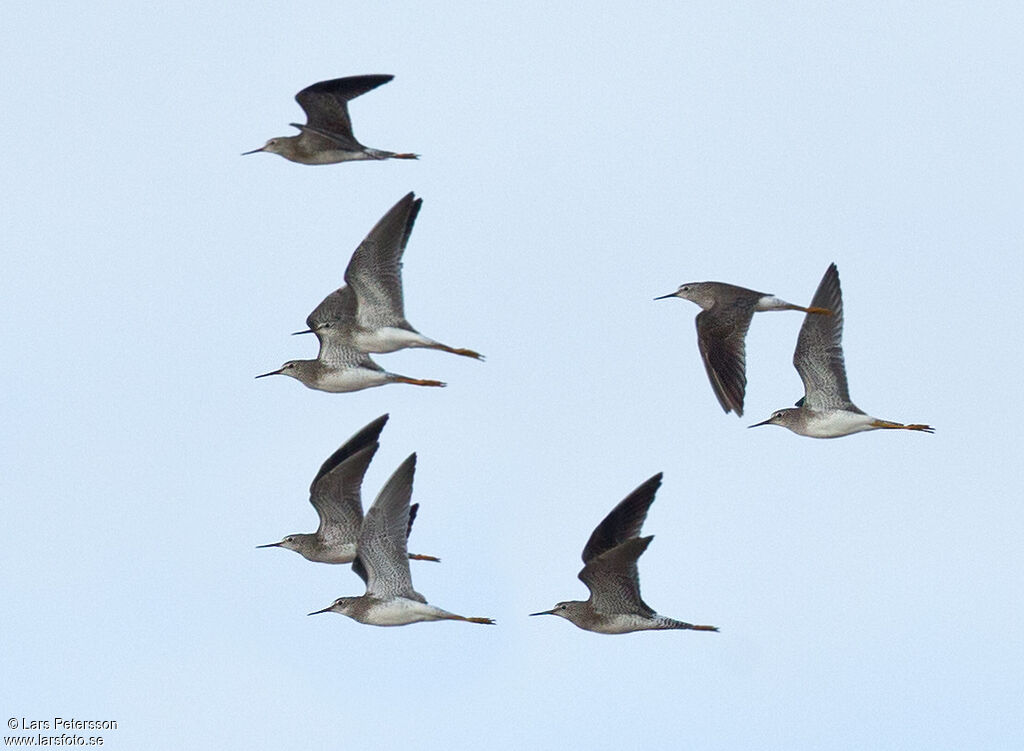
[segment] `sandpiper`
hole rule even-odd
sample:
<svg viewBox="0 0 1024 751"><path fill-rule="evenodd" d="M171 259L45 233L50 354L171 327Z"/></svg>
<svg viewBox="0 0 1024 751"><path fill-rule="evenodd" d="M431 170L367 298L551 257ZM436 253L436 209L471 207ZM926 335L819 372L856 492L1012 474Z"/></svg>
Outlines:
<svg viewBox="0 0 1024 751"><path fill-rule="evenodd" d="M408 153L398 153L365 147L354 138L347 102L393 79L392 75L362 75L335 79L316 83L300 91L295 98L306 114L306 125L290 124L301 131L299 135L272 138L261 148L246 152L242 155L261 152L276 153L293 162L313 165L362 160L417 159L419 155Z"/></svg>
<svg viewBox="0 0 1024 751"><path fill-rule="evenodd" d="M843 321L842 296L837 268L833 262L826 271L812 301L813 306L825 307L834 313L830 316L806 316L798 337L793 362L804 384L805 396L796 403L796 407L777 410L766 420L749 427L773 424L782 426L798 434L816 438L833 438L876 429L901 429L934 433L932 426L921 424L903 424L879 419L866 414L852 403L850 399L841 342Z"/></svg>
<svg viewBox="0 0 1024 751"><path fill-rule="evenodd" d="M279 547L295 551L310 561L333 564L351 563L356 557L358 535L363 519L361 499L361 487L365 473L379 446L379 436L389 417L385 414L373 421L354 435L324 462L310 486L310 501L320 518L317 532L289 534L277 543L256 546L260 548ZM408 554L411 559L438 561L435 557L418 554ZM414 503L410 510L410 531L417 507Z"/></svg>
<svg viewBox="0 0 1024 751"><path fill-rule="evenodd" d="M754 313L763 311L795 310L816 314L830 314L829 310L814 306L807 308L792 304L772 295L721 282L692 282L680 286L676 292L655 298L657 300L675 297L692 301L703 309L696 317L699 348L707 374L715 394L725 412L734 411L737 416L742 416L746 382L745 363L745 338Z"/></svg>
<svg viewBox="0 0 1024 751"><path fill-rule="evenodd" d="M445 383L434 380L413 378L385 371L366 354L353 346L349 332L355 309L355 295L349 287L343 287L335 293L339 311L347 311L327 335L326 331L316 330L320 344L318 356L315 360L289 360L280 369L255 376L259 378L280 374L292 377L311 389L337 393L348 392L394 383L434 387L445 387Z"/></svg>
<svg viewBox="0 0 1024 751"><path fill-rule="evenodd" d="M353 254L344 275L345 282L354 295L356 302L353 316L347 308L343 288L329 294L307 318L308 331L295 333L315 333L323 337L333 338L336 334L363 353L387 353L406 348L430 348L482 360L483 356L470 349L451 347L420 334L405 318L401 272L402 258L422 202L411 191L401 199L379 220Z"/></svg>
<svg viewBox="0 0 1024 751"><path fill-rule="evenodd" d="M428 604L423 596L413 589L406 548L406 540L410 514L410 502L416 457L413 453L398 468L384 486L366 515L359 534L357 557L352 567L366 582L366 593L357 597L340 597L326 608L309 614L334 612L345 615L361 623L380 626L398 626L423 621L454 620L493 625L493 619L457 615Z"/></svg>
<svg viewBox="0 0 1024 751"><path fill-rule="evenodd" d="M582 557L585 565L578 575L591 592L588 601L567 601L558 603L552 610L529 614L533 616L548 614L561 616L582 629L605 634L618 634L644 630L683 629L706 631L718 631L717 627L691 624L659 615L641 599L637 561L654 536L639 537L640 530L662 480L662 473L658 473L639 486L614 508L594 530L583 551Z"/></svg>

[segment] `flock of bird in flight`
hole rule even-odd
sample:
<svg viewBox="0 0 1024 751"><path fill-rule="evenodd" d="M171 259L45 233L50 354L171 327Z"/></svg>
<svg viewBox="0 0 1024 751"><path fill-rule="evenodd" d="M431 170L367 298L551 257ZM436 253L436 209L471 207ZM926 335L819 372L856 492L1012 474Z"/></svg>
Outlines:
<svg viewBox="0 0 1024 751"><path fill-rule="evenodd" d="M492 619L457 615L430 604L412 586L409 559L437 561L433 556L408 553L407 540L419 504L410 504L417 454L410 455L393 473L363 516L360 487L389 416L384 414L359 431L325 461L310 486L310 500L320 519L317 532L291 535L263 547L280 547L298 552L307 560L331 564L350 563L367 587L363 596L339 598L317 613L336 612L368 625L395 626L423 621L456 620L493 625ZM797 310L805 313L793 360L806 392L794 407L777 410L766 420L750 427L773 424L812 438L834 438L881 428L934 432L930 425L898 423L871 417L850 400L841 343L843 316L841 289L836 264L829 265L808 308L795 305L768 294L717 281L682 284L677 291L654 299L677 297L695 302L702 310L696 317L699 350L712 388L725 412L742 416L746 385L745 337L755 311ZM347 392L394 383L443 388L443 382L390 373L368 356L408 348L429 348L483 360L477 351L445 345L418 332L405 318L401 273L402 258L423 200L408 192L379 220L353 254L344 275L345 284L328 295L306 318L307 331L320 341L316 359L288 361L279 369L257 376L288 375L314 390ZM666 629L717 631L716 627L687 623L660 615L641 600L637 562L653 538L639 533L662 479L660 472L637 487L597 525L582 551L584 565L578 576L591 592L588 600L559 602L553 609L530 615L559 615L582 629L607 634ZM330 164L359 160L416 159L419 155L367 148L354 137L347 102L393 79L390 75L364 75L321 81L300 91L295 98L308 117L296 136L273 138L249 153L268 152L302 164Z"/></svg>

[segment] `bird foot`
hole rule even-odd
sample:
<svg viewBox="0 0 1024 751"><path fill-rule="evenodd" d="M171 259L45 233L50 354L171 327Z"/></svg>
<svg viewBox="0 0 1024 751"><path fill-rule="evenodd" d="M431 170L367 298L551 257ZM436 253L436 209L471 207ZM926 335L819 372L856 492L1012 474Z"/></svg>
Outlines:
<svg viewBox="0 0 1024 751"><path fill-rule="evenodd" d="M414 385L434 387L444 387L448 384L439 381L426 379L418 379L401 376L397 376L394 381Z"/></svg>
<svg viewBox="0 0 1024 751"><path fill-rule="evenodd" d="M436 562L440 562L439 558L433 556L422 554L417 554L409 553L408 558L412 560L419 560Z"/></svg>
<svg viewBox="0 0 1024 751"><path fill-rule="evenodd" d="M882 420L876 420L871 423L872 427L886 429L904 429L930 433L934 433L935 429L929 425L919 424L904 424Z"/></svg>
<svg viewBox="0 0 1024 751"><path fill-rule="evenodd" d="M412 153L397 153L391 155L391 158L400 159L418 159L420 155Z"/></svg>
<svg viewBox="0 0 1024 751"><path fill-rule="evenodd" d="M461 356L470 357L481 361L485 360L485 357L479 353L470 349L464 348L455 348L445 345L438 345L437 348L443 351Z"/></svg>

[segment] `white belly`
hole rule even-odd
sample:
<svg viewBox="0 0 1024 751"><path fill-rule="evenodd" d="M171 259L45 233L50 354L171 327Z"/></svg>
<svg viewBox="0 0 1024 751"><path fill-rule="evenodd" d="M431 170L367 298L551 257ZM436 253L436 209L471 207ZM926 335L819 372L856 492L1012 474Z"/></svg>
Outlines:
<svg viewBox="0 0 1024 751"><path fill-rule="evenodd" d="M365 623L380 626L398 626L418 622L439 620L450 614L445 611L428 604L400 597L373 605L361 620Z"/></svg>
<svg viewBox="0 0 1024 751"><path fill-rule="evenodd" d="M803 435L816 438L835 438L859 432L876 429L873 424L877 419L867 415L846 411L837 411L824 413L811 413L804 427Z"/></svg>
<svg viewBox="0 0 1024 751"><path fill-rule="evenodd" d="M348 368L323 372L318 379L314 388L334 393L346 393L383 385L389 383L391 379L386 372L361 368Z"/></svg>
<svg viewBox="0 0 1024 751"><path fill-rule="evenodd" d="M388 353L407 348L422 347L432 347L436 342L416 332L401 328L386 327L373 330L360 329L355 333L354 342L356 348L363 352L370 353Z"/></svg>

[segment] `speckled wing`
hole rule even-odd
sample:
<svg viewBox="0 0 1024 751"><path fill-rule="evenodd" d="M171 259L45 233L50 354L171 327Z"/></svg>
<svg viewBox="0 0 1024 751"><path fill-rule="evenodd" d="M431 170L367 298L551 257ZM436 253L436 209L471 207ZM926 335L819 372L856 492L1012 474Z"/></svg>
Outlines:
<svg viewBox="0 0 1024 751"><path fill-rule="evenodd" d="M619 503L611 511L594 530L585 546L582 555L583 562L587 564L602 554L627 540L638 536L649 509L662 480L662 473L658 473L644 482Z"/></svg>
<svg viewBox="0 0 1024 751"><path fill-rule="evenodd" d="M344 286L332 292L307 316L306 323L309 329L315 332L324 325L332 325L336 323L343 322L350 326L354 324L357 304L355 294L350 288Z"/></svg>
<svg viewBox="0 0 1024 751"><path fill-rule="evenodd" d="M389 417L385 414L370 423L354 435L324 462L310 486L310 501L318 513L320 523L317 533L322 539L334 542L356 542L362 523L361 487L366 470L379 446L379 436Z"/></svg>
<svg viewBox="0 0 1024 751"><path fill-rule="evenodd" d="M366 583L368 583L368 573L358 557L352 563L353 571ZM419 504L415 503L410 505L409 520L406 533L407 539L410 534L416 516L418 512Z"/></svg>
<svg viewBox="0 0 1024 751"><path fill-rule="evenodd" d="M355 348L352 341L352 329L354 324L356 301L355 294L351 288L345 286L331 293L307 318L307 323L316 335L320 345L317 359L327 365L337 368L352 368L359 367L379 371L384 370L366 354Z"/></svg>
<svg viewBox="0 0 1024 751"><path fill-rule="evenodd" d="M655 612L641 600L637 560L647 548L654 536L631 538L593 558L579 573L579 578L588 588L591 594L589 602L597 612L609 614L634 614L650 617Z"/></svg>
<svg viewBox="0 0 1024 751"><path fill-rule="evenodd" d="M745 340L754 312L753 307L738 301L736 305L721 309L712 308L697 315L696 322L699 348L706 371L714 392L725 412L734 411L738 416L742 416L746 382L745 367Z"/></svg>
<svg viewBox="0 0 1024 751"><path fill-rule="evenodd" d="M306 114L307 120L306 127L295 125L303 131L303 138L312 141L320 139L324 142L317 148L343 148L354 151L362 151L365 147L356 140L347 108L347 102L391 80L392 75L364 75L329 80L316 83L300 91L295 98Z"/></svg>
<svg viewBox="0 0 1024 751"><path fill-rule="evenodd" d="M366 594L382 598L400 596L425 602L424 598L412 588L406 541L409 528L410 502L417 455L412 454L395 471L381 490L373 504L365 516L358 540L358 559L366 575Z"/></svg>
<svg viewBox="0 0 1024 751"><path fill-rule="evenodd" d="M805 392L802 404L808 408L818 411L843 409L863 414L850 400L841 341L843 324L842 296L837 268L834 263L826 270L810 306L831 310L833 315L806 314L799 334L793 362L804 384Z"/></svg>
<svg viewBox="0 0 1024 751"><path fill-rule="evenodd" d="M422 203L411 191L401 199L380 219L353 254L345 273L345 280L355 293L357 301L356 312L358 323L363 328L374 330L384 327L410 327L405 319L401 271L403 254Z"/></svg>

